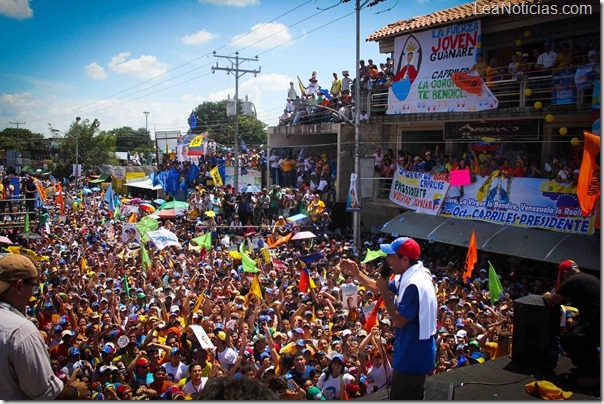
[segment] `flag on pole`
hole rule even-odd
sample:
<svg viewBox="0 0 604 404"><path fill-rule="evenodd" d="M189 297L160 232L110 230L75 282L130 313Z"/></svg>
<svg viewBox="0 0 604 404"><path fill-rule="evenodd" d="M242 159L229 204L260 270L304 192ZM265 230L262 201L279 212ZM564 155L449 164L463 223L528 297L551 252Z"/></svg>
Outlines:
<svg viewBox="0 0 604 404"><path fill-rule="evenodd" d="M244 249L244 245L243 241L240 245L239 250L240 253L242 258L242 263L244 272L257 273L261 271L256 267L256 262L248 256L245 253Z"/></svg>
<svg viewBox="0 0 604 404"><path fill-rule="evenodd" d="M206 250L210 250L212 246L212 239L211 235L212 235L211 231L209 231L204 234L190 240L199 246L206 249Z"/></svg>
<svg viewBox="0 0 604 404"><path fill-rule="evenodd" d="M365 323L364 328L367 333L370 333L372 328L378 324L378 319L377 315L379 308L383 306L383 300L381 296L379 296L370 314Z"/></svg>
<svg viewBox="0 0 604 404"><path fill-rule="evenodd" d="M586 216L593 212L595 206L600 194L600 137L586 131L584 133L584 150L577 186L577 194L582 211L582 215Z"/></svg>
<svg viewBox="0 0 604 404"><path fill-rule="evenodd" d="M501 300L504 291L499 279L490 261L488 261L489 267L489 294L492 305L497 301Z"/></svg>
<svg viewBox="0 0 604 404"><path fill-rule="evenodd" d="M302 270L300 276L299 287L300 291L305 292L307 292L309 288L313 289L317 287L316 286L313 281L309 274L307 266L304 263L302 266Z"/></svg>
<svg viewBox="0 0 604 404"><path fill-rule="evenodd" d="M25 233L29 233L30 232L29 219L29 212L27 209L24 221L24 231Z"/></svg>
<svg viewBox="0 0 604 404"><path fill-rule="evenodd" d="M157 230L159 226L158 220L153 218L150 216L144 216L135 226L141 236L141 241L145 242L149 240L147 233L148 232Z"/></svg>
<svg viewBox="0 0 604 404"><path fill-rule="evenodd" d="M146 274L148 269L151 268L152 264L151 260L145 247L144 243L141 243L141 262L144 273Z"/></svg>
<svg viewBox="0 0 604 404"><path fill-rule="evenodd" d="M112 184L110 183L106 190L104 197L104 199L107 203L108 207L107 208L109 212L114 212L116 208L115 203L114 196L114 192L112 188Z"/></svg>
<svg viewBox="0 0 604 404"><path fill-rule="evenodd" d="M250 290L247 296L248 298L250 294L254 295L259 298L258 299L262 300L262 293L259 281L258 274L254 274L253 280L250 286Z"/></svg>
<svg viewBox="0 0 604 404"><path fill-rule="evenodd" d="M374 251L368 248L366 256L361 263L362 264L369 262L381 257L385 257L388 255L385 253L380 249L378 249Z"/></svg>
<svg viewBox="0 0 604 404"><path fill-rule="evenodd" d="M463 279L465 284L469 283L472 278L472 272L475 266L478 261L477 252L477 246L475 232L473 228L466 258L466 268Z"/></svg>
<svg viewBox="0 0 604 404"><path fill-rule="evenodd" d="M85 257L82 256L81 260L80 265L82 272L84 272L86 271L88 267Z"/></svg>
<svg viewBox="0 0 604 404"><path fill-rule="evenodd" d="M297 76L299 88L300 88L301 96L305 95L306 93L306 88L303 83L301 79Z"/></svg>
<svg viewBox="0 0 604 404"><path fill-rule="evenodd" d="M222 186L223 184L223 182L221 176L219 172L219 168L220 167L216 166L210 170L210 174L213 180L215 186Z"/></svg>
<svg viewBox="0 0 604 404"><path fill-rule="evenodd" d="M126 272L124 272L124 276L123 280L124 286L123 284L123 289L127 296L130 296L130 288L129 286Z"/></svg>
<svg viewBox="0 0 604 404"><path fill-rule="evenodd" d="M56 186L56 201L59 206L60 210L60 215L63 216L65 215L65 206L62 187L59 183Z"/></svg>
<svg viewBox="0 0 604 404"><path fill-rule="evenodd" d="M318 252L304 256L298 258L306 265L309 265L325 257L323 252Z"/></svg>

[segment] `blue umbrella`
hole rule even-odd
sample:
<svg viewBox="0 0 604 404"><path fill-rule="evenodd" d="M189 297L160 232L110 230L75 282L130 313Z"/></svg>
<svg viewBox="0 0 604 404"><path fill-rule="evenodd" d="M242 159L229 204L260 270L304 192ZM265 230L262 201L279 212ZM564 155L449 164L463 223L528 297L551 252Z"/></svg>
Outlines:
<svg viewBox="0 0 604 404"><path fill-rule="evenodd" d="M160 198L153 200L153 202L159 205L161 205L165 203L166 201L163 199L158 199Z"/></svg>
<svg viewBox="0 0 604 404"><path fill-rule="evenodd" d="M247 193L249 192L254 193L258 193L262 191L261 187L257 185L251 185L249 184L245 186L241 189L242 194L243 193Z"/></svg>
<svg viewBox="0 0 604 404"><path fill-rule="evenodd" d="M92 190L91 191L97 192L102 190L98 187L94 187L90 189Z"/></svg>
<svg viewBox="0 0 604 404"><path fill-rule="evenodd" d="M91 194L93 191L91 189L84 187L82 190L82 194L87 195L87 194Z"/></svg>

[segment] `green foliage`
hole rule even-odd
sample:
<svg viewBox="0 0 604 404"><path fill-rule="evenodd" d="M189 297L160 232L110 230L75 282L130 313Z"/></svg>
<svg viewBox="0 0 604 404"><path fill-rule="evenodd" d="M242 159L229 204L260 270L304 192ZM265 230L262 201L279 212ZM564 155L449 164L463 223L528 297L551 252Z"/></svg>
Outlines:
<svg viewBox="0 0 604 404"><path fill-rule="evenodd" d="M33 160L43 160L46 156L49 144L42 134L34 133L27 129L21 128L6 128L0 132L0 150L6 151L11 150L16 150L22 152L23 156L28 156Z"/></svg>
<svg viewBox="0 0 604 404"><path fill-rule="evenodd" d="M234 141L233 137L234 131L234 117L227 117L226 110L227 101L224 100L216 102L205 102L197 106L194 110L195 115L197 119L197 126L194 131L196 133L208 132L210 138L222 145L233 147ZM258 120L254 117L239 115L239 141L244 140L249 147L259 146L261 144L266 144L267 135L265 130L266 124ZM239 105L241 114L241 100Z"/></svg>
<svg viewBox="0 0 604 404"><path fill-rule="evenodd" d="M145 128L140 128L136 130L130 127L125 126L125 127L109 130L107 134L115 137L115 147L117 152L125 152L130 151L131 153L138 152L148 152L154 150L154 143L152 140L150 135L146 132Z"/></svg>
<svg viewBox="0 0 604 404"><path fill-rule="evenodd" d="M59 157L70 166L75 163L76 147L76 137L78 141L79 162L82 164L84 170L92 168L96 168L106 164L115 164L117 161L115 157L116 145L116 137L107 132L99 132L100 123L96 118L91 122L86 118L78 123L74 122L70 127L66 133L60 148Z"/></svg>

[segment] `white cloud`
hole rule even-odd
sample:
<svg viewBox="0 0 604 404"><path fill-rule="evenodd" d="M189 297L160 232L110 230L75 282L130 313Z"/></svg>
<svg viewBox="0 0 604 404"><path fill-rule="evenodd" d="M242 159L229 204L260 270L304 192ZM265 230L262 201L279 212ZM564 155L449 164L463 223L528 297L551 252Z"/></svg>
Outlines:
<svg viewBox="0 0 604 404"><path fill-rule="evenodd" d="M143 55L136 59L128 59L131 53L123 52L114 56L107 66L113 71L120 75L128 75L143 79L150 79L166 73L169 67L169 64L158 61L155 56L147 55Z"/></svg>
<svg viewBox="0 0 604 404"><path fill-rule="evenodd" d="M195 107L200 104L206 101L205 97L195 94L182 94L184 95L180 96L180 100L184 103L191 104L192 107Z"/></svg>
<svg viewBox="0 0 604 404"><path fill-rule="evenodd" d="M96 62L93 62L85 66L86 73L90 78L94 80L101 81L107 78L108 76L103 67L101 66Z"/></svg>
<svg viewBox="0 0 604 404"><path fill-rule="evenodd" d="M29 0L0 0L0 14L8 18L17 19L19 20L24 19L33 18L33 11L29 4Z"/></svg>
<svg viewBox="0 0 604 404"><path fill-rule="evenodd" d="M212 4L222 6L245 7L252 5L257 5L261 3L257 0L198 0L200 4Z"/></svg>
<svg viewBox="0 0 604 404"><path fill-rule="evenodd" d="M292 37L287 26L274 22L268 23L261 23L253 26L249 33L234 36L230 45L238 47L245 46L249 46L262 49L270 48L287 43L292 44Z"/></svg>
<svg viewBox="0 0 604 404"><path fill-rule="evenodd" d="M192 35L186 35L181 38L182 42L187 45L196 45L206 43L218 36L204 29L203 29Z"/></svg>

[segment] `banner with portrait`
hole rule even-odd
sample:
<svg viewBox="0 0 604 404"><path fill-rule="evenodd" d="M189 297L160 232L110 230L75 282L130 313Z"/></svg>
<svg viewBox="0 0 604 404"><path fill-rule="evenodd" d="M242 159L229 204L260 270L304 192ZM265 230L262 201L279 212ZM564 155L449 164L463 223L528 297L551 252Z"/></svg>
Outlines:
<svg viewBox="0 0 604 404"><path fill-rule="evenodd" d="M356 309L358 306L358 285L342 285L341 287L343 307L345 309Z"/></svg>
<svg viewBox="0 0 604 404"><path fill-rule="evenodd" d="M353 211L360 211L361 207L359 197L358 199L357 182L358 177L356 173L351 173L349 190L346 205L346 211L350 212Z"/></svg>
<svg viewBox="0 0 604 404"><path fill-rule="evenodd" d="M463 219L479 220L498 224L542 229L563 232L589 235L594 233L594 214L583 217L577 194L576 185L561 183L554 180L534 178L507 178L497 175L493 175L486 177L478 177L476 182L463 186L463 194L455 197L447 195L442 203L440 216Z"/></svg>
<svg viewBox="0 0 604 404"><path fill-rule="evenodd" d="M469 72L476 62L481 49L481 21L477 20L435 28L407 35L396 37L394 41L394 77L392 85L389 89L387 114L429 113L440 112L471 112L498 108L498 101L476 71Z"/></svg>

